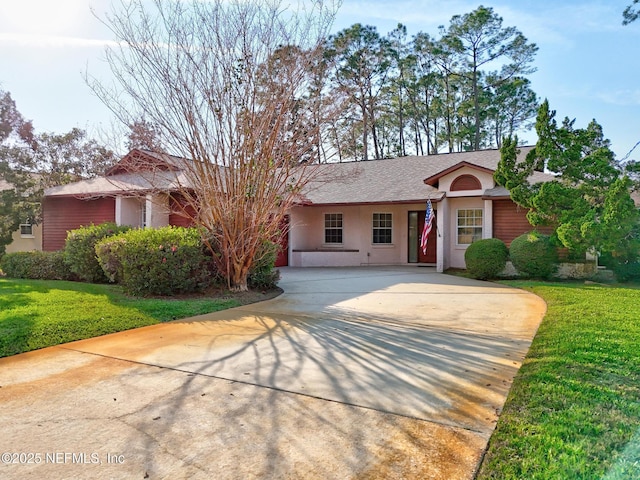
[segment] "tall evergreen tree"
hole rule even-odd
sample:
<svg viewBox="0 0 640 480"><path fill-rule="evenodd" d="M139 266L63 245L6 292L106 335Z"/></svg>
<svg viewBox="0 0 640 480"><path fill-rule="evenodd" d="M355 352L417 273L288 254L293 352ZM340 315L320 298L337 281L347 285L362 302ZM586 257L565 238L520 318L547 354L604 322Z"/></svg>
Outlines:
<svg viewBox="0 0 640 480"><path fill-rule="evenodd" d="M379 101L381 92L386 82L391 64L387 40L380 36L375 27L358 24L354 25L338 33L331 38L329 51L335 62L335 73L334 80L337 86L350 100L358 108L358 118L353 121L354 128L360 122L362 139L361 144L362 152L361 159L366 160L370 159L369 150L369 136L371 136L375 158L382 158L382 152L378 137L378 128L377 121L380 111Z"/></svg>
<svg viewBox="0 0 640 480"><path fill-rule="evenodd" d="M470 85L474 119L474 136L472 149L476 150L480 149L483 135L482 112L482 96L485 90L496 87L511 80L515 77L529 74L536 70L531 65L538 48L535 44L531 43L514 27L502 27L503 19L490 8L481 6L469 14L452 16L449 27L442 41L459 56L461 69L457 73L470 81ZM499 71L492 71L490 78L485 69L499 66L498 63L502 63Z"/></svg>
<svg viewBox="0 0 640 480"><path fill-rule="evenodd" d="M488 92L487 121L487 129L493 133L491 143L500 148L503 137L514 137L519 130L528 128L533 123L539 104L537 95L531 88L529 79L517 77L507 82L499 84Z"/></svg>
<svg viewBox="0 0 640 480"><path fill-rule="evenodd" d="M408 87L410 82L411 72L410 45L407 38L407 30L404 25L400 24L388 35L389 43L389 50L392 72L389 83L387 87L388 93L389 110L393 119L391 127L397 132L392 141L394 145L391 151L394 155L407 156L407 143L405 136L409 116Z"/></svg>

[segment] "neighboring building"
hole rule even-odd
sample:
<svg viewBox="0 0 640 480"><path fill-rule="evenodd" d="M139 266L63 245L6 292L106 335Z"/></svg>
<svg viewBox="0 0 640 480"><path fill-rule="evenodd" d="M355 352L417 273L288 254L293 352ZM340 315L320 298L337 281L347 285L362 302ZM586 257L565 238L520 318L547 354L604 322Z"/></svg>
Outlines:
<svg viewBox="0 0 640 480"><path fill-rule="evenodd" d="M158 227L168 225L177 225L186 226L189 222L184 216L180 216L174 197L170 193L177 188L172 182L179 177L179 159L166 155L161 156L141 150L133 150L107 172L105 176L50 188L46 190L43 202L43 250L48 251L63 249L68 231L92 224L108 222L135 227Z"/></svg>
<svg viewBox="0 0 640 480"><path fill-rule="evenodd" d="M6 253L9 253L25 251L42 250L42 225L35 224L28 219L25 219L24 223L20 224L19 229L12 234L13 242L6 247ZM0 191L12 189L13 188L10 184L3 180L0 180Z"/></svg>
<svg viewBox="0 0 640 480"><path fill-rule="evenodd" d="M290 232L284 243L286 254L281 256L278 264L296 266L342 266L419 264L436 265L438 272L448 268L465 268L464 253L470 242L478 239L496 237L508 244L517 236L531 229L523 210L515 205L504 188L496 186L492 176L501 157L498 150L482 151L320 165L321 178L330 179L309 184L299 204L289 212ZM63 247L67 231L83 225L108 221L139 227L186 224L187 219L179 214L179 203L174 196L176 179L180 176L180 159L134 149L104 177L52 188L45 191L43 245L44 250L56 250ZM428 197L432 202L436 216L425 255L419 247ZM140 172L152 166L155 173L153 182L142 174L130 173L133 165ZM542 182L553 178L550 174L536 173L531 180ZM525 156L531 147L521 147L521 156ZM164 186L158 189L158 178Z"/></svg>

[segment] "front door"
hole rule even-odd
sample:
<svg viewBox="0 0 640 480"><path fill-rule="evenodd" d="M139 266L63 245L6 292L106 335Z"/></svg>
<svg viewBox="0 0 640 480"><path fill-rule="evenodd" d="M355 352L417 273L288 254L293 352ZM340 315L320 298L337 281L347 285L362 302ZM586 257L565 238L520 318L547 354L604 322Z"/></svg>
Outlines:
<svg viewBox="0 0 640 480"><path fill-rule="evenodd" d="M408 263L428 263L435 264L437 260L437 229L436 224L438 212L434 211L434 218L431 231L429 231L426 253L424 253L420 247L420 240L423 229L426 214L424 210L419 211L413 211L409 212L409 232L408 236L409 240L409 254Z"/></svg>

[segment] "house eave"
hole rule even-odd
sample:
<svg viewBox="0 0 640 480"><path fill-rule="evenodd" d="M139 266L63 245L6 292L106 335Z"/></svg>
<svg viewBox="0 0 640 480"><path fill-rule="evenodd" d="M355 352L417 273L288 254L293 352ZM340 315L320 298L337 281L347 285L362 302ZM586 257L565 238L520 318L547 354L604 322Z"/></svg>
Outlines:
<svg viewBox="0 0 640 480"><path fill-rule="evenodd" d="M511 199L510 195L503 195L495 196L487 195L483 195L481 198L484 200L509 200Z"/></svg>
<svg viewBox="0 0 640 480"><path fill-rule="evenodd" d="M309 201L303 201L295 204L295 206L302 207L308 206L315 207L334 207L357 206L393 205L403 205L422 204L426 202L428 197L432 203L438 203L446 197L446 193L440 192L439 196L428 196L416 199L393 200L383 201L370 201L348 202L328 202L316 203Z"/></svg>
<svg viewBox="0 0 640 480"><path fill-rule="evenodd" d="M44 199L63 198L73 198L83 200L89 200L99 198L133 197L139 197L152 192L151 190L120 190L116 192L112 191L108 192L90 192L70 193L47 195L45 195Z"/></svg>

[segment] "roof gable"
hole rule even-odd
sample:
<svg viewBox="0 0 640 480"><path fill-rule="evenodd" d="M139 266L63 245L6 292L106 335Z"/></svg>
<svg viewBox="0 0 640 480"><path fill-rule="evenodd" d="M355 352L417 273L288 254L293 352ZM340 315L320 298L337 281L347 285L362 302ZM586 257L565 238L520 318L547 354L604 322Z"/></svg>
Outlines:
<svg viewBox="0 0 640 480"><path fill-rule="evenodd" d="M105 173L106 177L124 174L129 174L138 172L157 171L175 171L179 169L175 161L176 157L171 157L170 155L157 153L140 149L133 149Z"/></svg>
<svg viewBox="0 0 640 480"><path fill-rule="evenodd" d="M439 180L443 177L464 167L468 167L473 169L493 175L496 169L485 167L464 161L462 161L454 165L441 171L436 174L424 179L424 183L433 187L437 187Z"/></svg>

